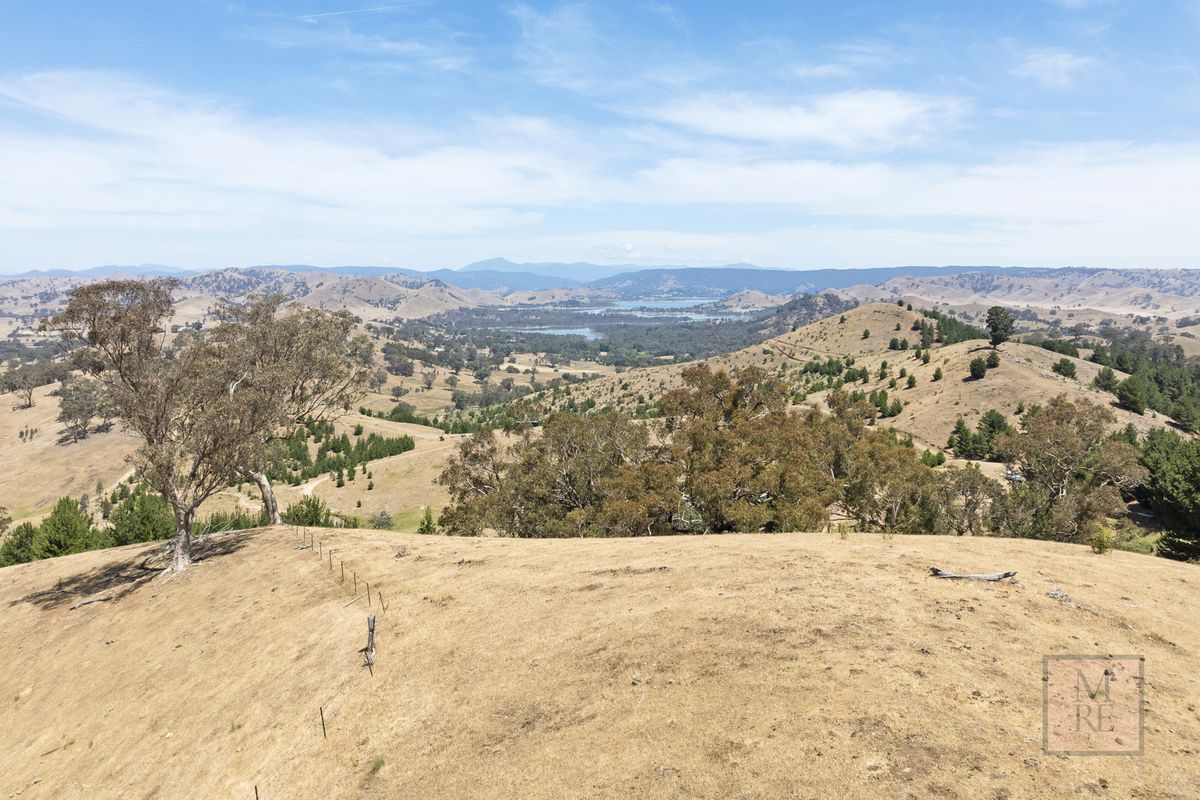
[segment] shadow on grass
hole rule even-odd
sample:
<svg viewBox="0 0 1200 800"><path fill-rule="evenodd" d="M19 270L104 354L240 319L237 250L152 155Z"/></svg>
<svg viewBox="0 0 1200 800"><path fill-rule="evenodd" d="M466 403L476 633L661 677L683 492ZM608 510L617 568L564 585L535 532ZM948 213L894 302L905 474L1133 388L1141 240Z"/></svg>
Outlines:
<svg viewBox="0 0 1200 800"><path fill-rule="evenodd" d="M33 592L10 602L10 606L26 602L47 610L100 595L111 601L120 600L163 573L170 558L164 554L165 541L143 549L129 558L107 564L101 567L60 580L54 586ZM194 541L192 556L194 562L206 561L236 552L244 546L252 531L238 531Z"/></svg>

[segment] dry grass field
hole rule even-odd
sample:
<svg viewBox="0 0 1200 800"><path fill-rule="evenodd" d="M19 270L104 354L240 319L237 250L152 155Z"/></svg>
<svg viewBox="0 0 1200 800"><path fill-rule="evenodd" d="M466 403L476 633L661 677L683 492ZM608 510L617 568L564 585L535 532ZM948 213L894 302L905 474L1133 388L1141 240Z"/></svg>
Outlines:
<svg viewBox="0 0 1200 800"><path fill-rule="evenodd" d="M94 433L79 442L60 442L64 428L56 419L59 411L58 399L48 394L59 387L57 383L34 390L35 406L27 409L13 409L13 395L0 396L0 479L0 506L6 506L16 520L37 519L49 512L56 501L63 496L78 498L85 493L93 497L98 480L109 489L130 471L124 459L137 448L137 440L118 431L118 426L105 433ZM22 441L19 432L33 427L38 431L31 441Z"/></svg>
<svg viewBox="0 0 1200 800"><path fill-rule="evenodd" d="M0 798L254 798L392 798L924 798L1001 799L1098 797L1186 800L1199 797L1200 685L1200 574L1196 567L1127 553L1099 556L1080 546L1000 539L816 534L750 535L601 540L472 540L366 531L318 530L321 559L287 527L213 538L201 563L170 581L143 563L161 544L94 552L0 570L0 603L4 605ZM1145 756L1055 756L1042 753L1042 656L1115 653L1145 656ZM929 565L964 571L1018 570L1017 583L946 582L928 577ZM380 613L379 591L385 596L373 676L361 666L367 613ZM341 563L373 586L372 608L339 581ZM1069 594L1071 606L1046 596L1053 588Z"/></svg>

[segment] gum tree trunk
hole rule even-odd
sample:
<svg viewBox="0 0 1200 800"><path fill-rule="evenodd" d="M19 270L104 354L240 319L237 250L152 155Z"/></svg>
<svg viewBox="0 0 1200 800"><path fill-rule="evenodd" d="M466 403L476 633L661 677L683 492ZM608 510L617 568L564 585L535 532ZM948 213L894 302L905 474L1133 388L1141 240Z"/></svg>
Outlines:
<svg viewBox="0 0 1200 800"><path fill-rule="evenodd" d="M173 553L171 571L175 573L183 572L191 563L191 528L193 512L189 511L175 510L177 530L173 545Z"/></svg>
<svg viewBox="0 0 1200 800"><path fill-rule="evenodd" d="M273 525L283 524L278 505L277 499L270 482L265 472L250 471L250 475L257 485L260 491L268 524Z"/></svg>

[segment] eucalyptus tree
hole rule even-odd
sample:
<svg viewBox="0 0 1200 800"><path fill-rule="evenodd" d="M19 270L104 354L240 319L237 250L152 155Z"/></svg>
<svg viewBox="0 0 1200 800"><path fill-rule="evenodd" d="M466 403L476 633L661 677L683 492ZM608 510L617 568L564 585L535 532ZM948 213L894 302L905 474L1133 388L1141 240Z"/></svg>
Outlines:
<svg viewBox="0 0 1200 800"><path fill-rule="evenodd" d="M191 527L197 510L206 499L246 475L261 476L265 504L275 499L264 473L272 442L295 420L346 408L363 380L371 352L363 337L349 337L353 322L349 315L306 309L280 314L280 298L261 298L242 307L224 307L219 324L209 331L187 329L173 337L168 333L175 280L112 280L80 287L71 293L67 308L44 323L45 329L58 332L70 347L72 364L98 381L118 419L143 441L130 460L145 481L166 499L175 519L171 569L183 571L191 561ZM279 521L277 507L269 518Z"/></svg>
<svg viewBox="0 0 1200 800"><path fill-rule="evenodd" d="M354 334L355 318L346 311L332 311L285 305L286 297L265 294L240 305L228 303L218 310L219 324L206 334L209 342L223 351L235 370L229 385L229 394L247 419L246 429L259 445L241 471L258 485L268 523L282 523L280 510L268 474L271 462L280 456L275 444L305 421L333 419L349 411L366 392L373 375L372 346L367 336Z"/></svg>

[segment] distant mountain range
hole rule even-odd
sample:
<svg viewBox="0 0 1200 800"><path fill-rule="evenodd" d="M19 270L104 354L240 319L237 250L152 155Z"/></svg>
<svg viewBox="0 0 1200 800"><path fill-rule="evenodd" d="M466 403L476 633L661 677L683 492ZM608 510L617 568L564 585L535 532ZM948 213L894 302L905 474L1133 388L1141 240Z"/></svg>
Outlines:
<svg viewBox="0 0 1200 800"><path fill-rule="evenodd" d="M924 306L939 304L976 313L992 304L1042 309L1085 308L1106 313L1184 317L1200 315L1200 270L1003 267L993 266L907 266L876 268L794 270L766 269L743 263L711 268L687 267L608 266L580 263L518 263L493 258L457 269L422 270L352 265L322 268L302 264L206 270L183 270L161 265L108 266L79 270L50 270L0 278L0 314L18 315L48 308L54 297L61 303L68 288L112 274L146 277L171 276L181 280L180 296L190 297L190 311L201 315L217 297L243 297L250 293L276 292L320 306L349 308L365 319L414 318L466 307L584 305L675 300L713 306L712 311L747 311L775 306L802 295L833 291L861 301L906 299Z"/></svg>
<svg viewBox="0 0 1200 800"><path fill-rule="evenodd" d="M748 293L781 300L801 294L848 290L861 300L905 296L954 305L998 302L1016 306L1081 307L1124 313L1156 313L1174 316L1196 313L1200 286L1200 270L1185 270L1011 267L962 265L797 270L761 268L751 264L733 264L716 267L676 267L549 262L517 263L497 257L455 269L422 270L379 266L316 267L302 264L204 270L184 270L157 264L95 267L83 270L45 270L4 277L0 281L40 278L95 279L112 273L143 277L172 276L189 282L220 274L224 283L237 283L237 275L254 282L278 283L289 275L314 288L321 285L323 275L342 281L354 278L391 284L378 290L389 296L401 283L411 290L423 283L453 289L455 300L440 299L430 306L468 302L467 293L484 292L469 301L476 304L513 303L540 305L567 302L642 301L692 298L699 303L717 302Z"/></svg>
<svg viewBox="0 0 1200 800"><path fill-rule="evenodd" d="M741 291L758 291L770 294L792 294L829 288L838 289L860 284L876 285L900 276L917 277L954 275L966 272L992 274L1016 274L1028 268L961 266L934 267L912 266L880 268L795 270L762 268L744 263L715 267L620 265L600 265L583 262L515 263L501 257L470 263L459 269L422 270L381 266L264 265L247 269L266 269L290 272L318 272L375 277L396 275L435 280L464 289L480 289L493 292L544 291L559 289L595 289L621 298L672 297L719 299ZM127 266L110 265L77 270L62 269L36 270L0 278L6 280L40 277L100 277L114 273L144 277L189 277L225 268L187 270L158 264Z"/></svg>

